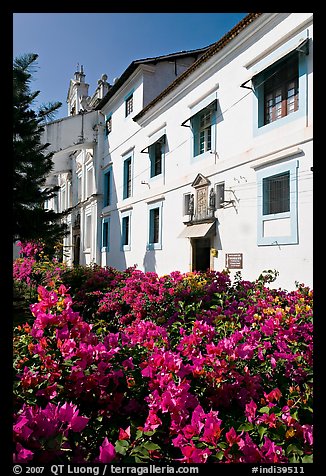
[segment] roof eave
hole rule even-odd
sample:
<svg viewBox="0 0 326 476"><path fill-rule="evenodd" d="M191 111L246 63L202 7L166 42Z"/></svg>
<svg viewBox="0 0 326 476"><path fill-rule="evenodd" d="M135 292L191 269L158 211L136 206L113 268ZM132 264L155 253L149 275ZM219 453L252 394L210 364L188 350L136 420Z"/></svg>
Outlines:
<svg viewBox="0 0 326 476"><path fill-rule="evenodd" d="M219 40L211 45L203 55L197 60L185 71L179 76L164 90L155 98L142 109L133 119L136 122L145 115L147 111L151 109L155 104L159 102L171 91L183 81L195 70L199 67L206 61L213 56L223 48L233 39L237 36L246 28L257 18L263 14L261 13L250 13L245 17L236 25Z"/></svg>

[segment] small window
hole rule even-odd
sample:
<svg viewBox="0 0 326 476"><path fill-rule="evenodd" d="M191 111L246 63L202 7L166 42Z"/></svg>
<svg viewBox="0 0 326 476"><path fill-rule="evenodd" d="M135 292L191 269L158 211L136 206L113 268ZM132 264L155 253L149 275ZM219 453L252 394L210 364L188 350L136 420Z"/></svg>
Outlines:
<svg viewBox="0 0 326 476"><path fill-rule="evenodd" d="M159 202L149 206L149 220L148 239L147 250L155 249L162 249L162 212L163 202Z"/></svg>
<svg viewBox="0 0 326 476"><path fill-rule="evenodd" d="M103 205L104 207L112 205L111 204L111 169L104 174L104 201Z"/></svg>
<svg viewBox="0 0 326 476"><path fill-rule="evenodd" d="M80 174L77 178L77 202L80 202L82 198L82 178Z"/></svg>
<svg viewBox="0 0 326 476"><path fill-rule="evenodd" d="M106 249L106 251L109 251L109 240L110 226L110 222L108 218L107 218L103 220L102 225L102 247Z"/></svg>
<svg viewBox="0 0 326 476"><path fill-rule="evenodd" d="M263 181L263 215L267 215L272 214L281 213L290 211L290 173L288 170L287 172L264 178Z"/></svg>
<svg viewBox="0 0 326 476"><path fill-rule="evenodd" d="M87 197L91 196L93 192L93 168L91 168L87 170Z"/></svg>
<svg viewBox="0 0 326 476"><path fill-rule="evenodd" d="M264 125L268 124L288 115L298 110L299 104L299 78L298 55L296 54L286 61L284 61L278 66L265 73L264 94Z"/></svg>
<svg viewBox="0 0 326 476"><path fill-rule="evenodd" d="M225 183L223 182L216 185L216 208L218 209L223 208L223 204L225 201Z"/></svg>
<svg viewBox="0 0 326 476"><path fill-rule="evenodd" d="M184 195L184 204L183 215L189 215L190 213L190 208L189 203L190 205L191 194L189 193L185 194Z"/></svg>
<svg viewBox="0 0 326 476"><path fill-rule="evenodd" d="M66 208L66 190L64 186L61 191L61 211L64 211Z"/></svg>
<svg viewBox="0 0 326 476"><path fill-rule="evenodd" d="M154 177L161 174L162 172L162 165L163 147L163 143L160 141L158 141L149 147L149 155L151 164L151 168L150 177Z"/></svg>
<svg viewBox="0 0 326 476"><path fill-rule="evenodd" d="M112 115L111 115L106 118L105 127L106 135L110 135L108 134L111 133L112 129Z"/></svg>
<svg viewBox="0 0 326 476"><path fill-rule="evenodd" d="M132 193L132 160L130 156L129 158L124 161L124 173L123 194L123 199L125 199L131 197Z"/></svg>
<svg viewBox="0 0 326 476"><path fill-rule="evenodd" d="M91 233L92 219L91 215L86 215L85 226L85 248L88 249L91 247Z"/></svg>
<svg viewBox="0 0 326 476"><path fill-rule="evenodd" d="M287 244L297 244L299 239L298 232L298 209L297 205L298 197L298 189L297 185L299 160L294 160L282 164L266 167L257 171L257 183L258 187L257 206L257 244L260 246L264 245Z"/></svg>
<svg viewBox="0 0 326 476"><path fill-rule="evenodd" d="M206 152L212 150L212 127L215 121L215 114L216 104L214 101L213 103L199 112L194 116L191 119L192 128L193 132L194 148L194 156L197 156Z"/></svg>
<svg viewBox="0 0 326 476"><path fill-rule="evenodd" d="M159 230L160 226L159 225L160 213L160 209L158 208L154 208L150 210L150 232L149 243L154 244L160 243L159 242Z"/></svg>
<svg viewBox="0 0 326 476"><path fill-rule="evenodd" d="M122 246L125 247L129 247L130 245L130 217L129 215L122 217Z"/></svg>
<svg viewBox="0 0 326 476"><path fill-rule="evenodd" d="M125 101L125 116L127 117L133 110L133 94L131 94Z"/></svg>

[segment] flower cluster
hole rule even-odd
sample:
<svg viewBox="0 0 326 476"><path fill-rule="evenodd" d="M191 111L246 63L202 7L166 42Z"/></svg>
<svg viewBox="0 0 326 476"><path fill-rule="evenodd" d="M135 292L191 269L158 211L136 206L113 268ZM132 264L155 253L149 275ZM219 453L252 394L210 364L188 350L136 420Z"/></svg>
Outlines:
<svg viewBox="0 0 326 476"><path fill-rule="evenodd" d="M112 269L96 268L81 285L38 286L38 303L32 304L33 324L15 328L14 346L16 371L14 436L16 447L14 458L18 462L72 461L79 462L147 462L151 461L189 463L297 463L312 461L313 430L312 421L312 365L313 361L312 290L302 285L292 292L267 288L264 281L250 282L239 279L232 285L228 273L175 273L161 277L132 268L122 273ZM86 304L90 306L85 317L81 312ZM91 297L87 295L86 280L89 284Z"/></svg>

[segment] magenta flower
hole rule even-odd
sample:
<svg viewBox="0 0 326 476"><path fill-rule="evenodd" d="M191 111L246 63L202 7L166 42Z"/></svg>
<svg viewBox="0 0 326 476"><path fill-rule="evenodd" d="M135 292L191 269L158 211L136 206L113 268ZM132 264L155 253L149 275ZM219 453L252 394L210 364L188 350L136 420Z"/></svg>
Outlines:
<svg viewBox="0 0 326 476"><path fill-rule="evenodd" d="M304 442L312 446L313 444L313 426L308 424L305 424L301 426L303 433Z"/></svg>
<svg viewBox="0 0 326 476"><path fill-rule="evenodd" d="M34 455L35 454L31 451L25 448L19 443L17 443L16 446L16 455L14 452L13 458L13 462L16 463L27 463L27 462L32 460Z"/></svg>
<svg viewBox="0 0 326 476"><path fill-rule="evenodd" d="M264 440L265 440L264 444L261 448L261 451L263 455L263 462L270 463L276 463L284 461L284 457L282 457L282 455L283 451L281 446L278 446L267 437L265 435Z"/></svg>
<svg viewBox="0 0 326 476"><path fill-rule="evenodd" d="M108 440L106 436L100 448L99 461L102 463L109 463L113 461L116 455L116 452L114 447Z"/></svg>
<svg viewBox="0 0 326 476"><path fill-rule="evenodd" d="M118 440L125 440L130 439L131 434L130 431L130 426L128 426L125 430L121 428L119 429L119 433Z"/></svg>
<svg viewBox="0 0 326 476"><path fill-rule="evenodd" d="M235 444L240 442L241 440L241 435L238 435L233 427L231 427L231 429L227 432L226 433L226 439L229 444L229 446L233 446Z"/></svg>
<svg viewBox="0 0 326 476"><path fill-rule="evenodd" d="M257 406L256 404L252 399L251 402L247 404L246 405L245 410L245 414L247 418L247 419L251 424L254 420L256 415Z"/></svg>
<svg viewBox="0 0 326 476"><path fill-rule="evenodd" d="M194 446L192 442L191 441L191 445L185 446L181 448L181 451L184 456L185 457L181 459L178 461L189 463L206 463L206 462L208 458L212 453L209 449L199 449Z"/></svg>

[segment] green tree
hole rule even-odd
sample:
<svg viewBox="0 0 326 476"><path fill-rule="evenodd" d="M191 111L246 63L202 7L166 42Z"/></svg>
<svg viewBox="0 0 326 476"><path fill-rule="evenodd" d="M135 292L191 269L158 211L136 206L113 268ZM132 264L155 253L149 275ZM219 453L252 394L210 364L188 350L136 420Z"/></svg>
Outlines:
<svg viewBox="0 0 326 476"><path fill-rule="evenodd" d="M33 108L33 103L40 91L31 92L30 84L36 65L38 54L25 54L14 59L13 66L13 157L14 161L13 168L13 240L27 241L32 240L42 240L51 247L67 233L67 227L61 220L64 215L44 208L44 202L55 195L59 187L46 187L46 180L53 167L52 153L47 152L48 143L44 144L40 141L44 128L44 124L53 118L56 110L61 106L60 102L51 103L41 106L36 112Z"/></svg>

